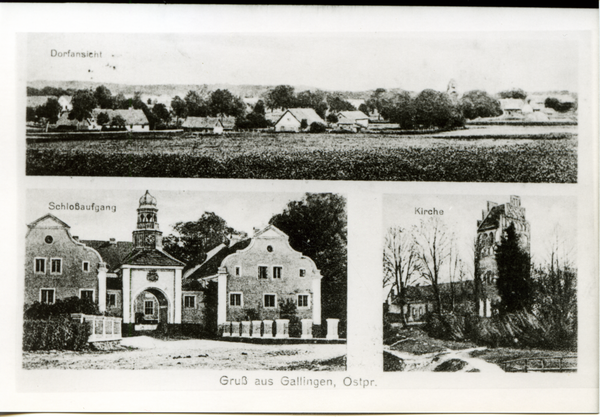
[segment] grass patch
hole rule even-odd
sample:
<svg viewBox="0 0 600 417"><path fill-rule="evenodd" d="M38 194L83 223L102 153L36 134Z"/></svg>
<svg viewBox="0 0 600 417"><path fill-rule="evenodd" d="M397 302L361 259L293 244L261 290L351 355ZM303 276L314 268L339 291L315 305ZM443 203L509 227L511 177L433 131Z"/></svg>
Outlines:
<svg viewBox="0 0 600 417"><path fill-rule="evenodd" d="M390 349L400 351L407 352L412 354L419 355L440 352L447 350L456 350L472 348L476 346L475 344L468 342L460 342L436 339L428 336L424 331L416 328L410 329L402 329L398 332L393 341L390 345Z"/></svg>

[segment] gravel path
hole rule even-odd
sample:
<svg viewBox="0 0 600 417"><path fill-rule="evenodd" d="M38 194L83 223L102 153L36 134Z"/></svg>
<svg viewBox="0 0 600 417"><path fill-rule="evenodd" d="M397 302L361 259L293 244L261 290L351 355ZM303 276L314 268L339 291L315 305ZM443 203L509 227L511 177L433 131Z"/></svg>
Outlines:
<svg viewBox="0 0 600 417"><path fill-rule="evenodd" d="M290 367L315 370L336 370L327 365L320 365L320 363L344 356L346 352L346 345L341 344L319 345L312 344L284 345L264 345L195 339L166 341L145 336L123 338L120 350L77 352L66 351L28 352L23 353L23 368L28 369L163 369L168 368L262 370L284 369Z"/></svg>

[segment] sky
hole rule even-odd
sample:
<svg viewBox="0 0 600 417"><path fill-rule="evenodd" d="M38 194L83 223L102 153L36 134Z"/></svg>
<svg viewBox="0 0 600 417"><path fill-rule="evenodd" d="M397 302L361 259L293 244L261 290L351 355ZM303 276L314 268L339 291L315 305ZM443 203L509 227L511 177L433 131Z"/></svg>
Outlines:
<svg viewBox="0 0 600 417"><path fill-rule="evenodd" d="M230 84L274 85L285 84L333 90L360 91L377 88L400 88L419 92L426 88L445 91L451 78L456 80L459 93L480 88L492 93L511 88L522 88L526 91L578 90L578 49L575 41L559 32L528 32L379 33L191 34L28 34L27 80L91 81L130 84ZM75 51L102 52L102 58L84 58L52 57L53 50L58 52Z"/></svg>
<svg viewBox="0 0 600 417"><path fill-rule="evenodd" d="M71 227L71 234L85 240L107 240L114 238L119 241L131 241L137 222L137 210L140 198L147 190L88 190L35 189L26 191L26 223L28 224L49 213L59 218ZM304 193L268 193L212 192L148 190L157 200L157 219L164 237L174 232L171 226L178 222L194 221L201 217L204 212L213 212L224 219L229 226L241 232L246 232L252 237L253 228L264 228L272 216L282 212L288 202L302 199ZM100 211L57 209L51 209L62 203L66 206L76 204L115 207L115 211L109 210Z"/></svg>
<svg viewBox="0 0 600 417"><path fill-rule="evenodd" d="M472 243L477 231L477 220L482 220L482 210L487 209L487 201L503 204L510 201L510 195L463 196L384 195L383 204L383 225L384 234L390 227L399 226L409 229L414 225L419 225L421 220L425 220L428 216L414 213L416 208L443 210L443 215L436 216L446 225L449 234L453 234L462 258L472 274ZM549 245L556 233L566 242L566 246L573 249L572 256L576 255L575 251L577 223L576 218L577 209L575 199L570 196L521 196L521 206L525 208L525 215L530 224L530 231L532 263L537 264L544 263L548 258ZM442 271L444 280L447 275L446 270L443 266Z"/></svg>

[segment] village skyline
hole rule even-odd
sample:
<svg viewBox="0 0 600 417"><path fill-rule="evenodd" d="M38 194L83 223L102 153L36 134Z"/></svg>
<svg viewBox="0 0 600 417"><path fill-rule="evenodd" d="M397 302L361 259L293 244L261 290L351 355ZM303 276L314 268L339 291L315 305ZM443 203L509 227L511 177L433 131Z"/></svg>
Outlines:
<svg viewBox="0 0 600 417"><path fill-rule="evenodd" d="M398 88L416 92L429 88L445 92L449 80L454 79L460 92L481 89L493 94L506 89L521 88L530 92L553 91L578 92L578 48L575 40L557 33L543 35L536 32L515 32L502 37L480 33L402 34L202 34L28 34L27 81L42 80L60 82L71 81L109 83L128 85L201 85L205 84L262 86L293 85L300 90L305 88L332 91L360 92L380 88L393 89ZM72 53L86 52L96 56L91 58L71 57Z"/></svg>

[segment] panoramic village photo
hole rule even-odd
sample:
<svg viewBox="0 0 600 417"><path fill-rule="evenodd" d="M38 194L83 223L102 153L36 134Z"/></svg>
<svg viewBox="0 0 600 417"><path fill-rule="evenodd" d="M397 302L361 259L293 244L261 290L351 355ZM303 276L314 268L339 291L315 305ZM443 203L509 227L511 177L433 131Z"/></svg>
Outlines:
<svg viewBox="0 0 600 417"><path fill-rule="evenodd" d="M558 33L493 33L407 35L387 34L93 34L28 33L25 76L26 175L97 176L413 181L577 183L578 115L578 42Z"/></svg>
<svg viewBox="0 0 600 417"><path fill-rule="evenodd" d="M335 194L199 192L148 190L46 190L27 191L25 245L23 347L23 369L152 369L191 368L212 369L341 371L346 369L346 252L346 197Z"/></svg>
<svg viewBox="0 0 600 417"><path fill-rule="evenodd" d="M384 371L482 372L489 373L516 372L575 372L577 368L577 287L575 202L567 197L516 196L412 196L386 195L384 199L383 308Z"/></svg>

